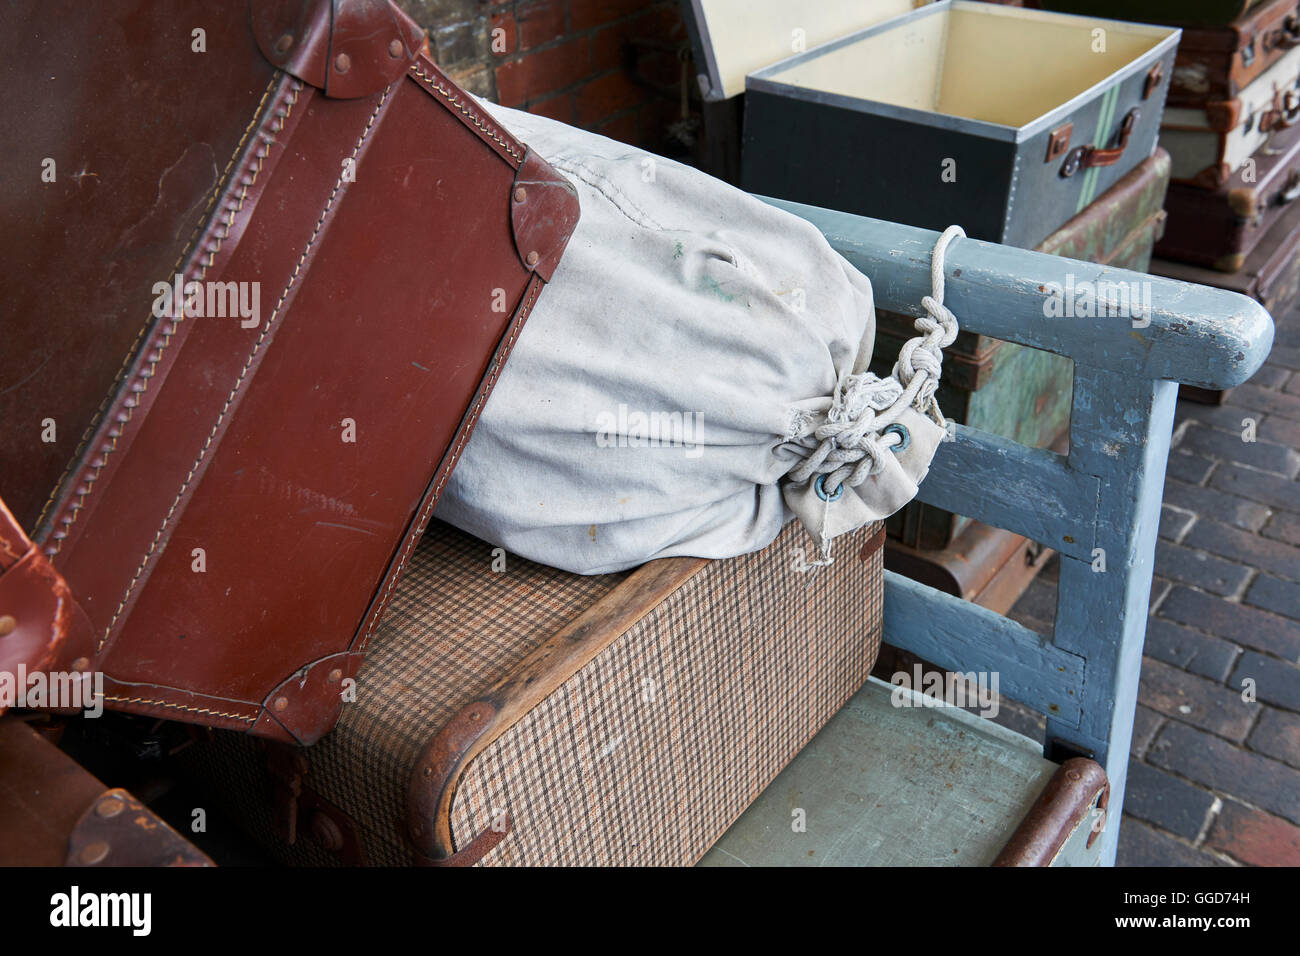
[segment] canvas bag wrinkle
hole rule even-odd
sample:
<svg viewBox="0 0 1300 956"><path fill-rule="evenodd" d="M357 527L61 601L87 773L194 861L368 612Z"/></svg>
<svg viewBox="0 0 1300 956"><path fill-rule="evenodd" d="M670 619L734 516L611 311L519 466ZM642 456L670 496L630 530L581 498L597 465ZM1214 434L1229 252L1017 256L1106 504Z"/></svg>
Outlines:
<svg viewBox="0 0 1300 956"><path fill-rule="evenodd" d="M936 288L917 330L929 330L906 347L894 377L880 380L866 372L876 331L871 283L836 253L813 225L691 168L555 121L484 103L503 125L569 178L578 191L582 215L564 258L529 320L437 508L439 518L522 557L579 573L608 573L667 556L731 557L766 547L794 514L811 533L825 562L834 537L886 516L911 500L945 431L932 397L939 373L939 350L956 336L956 321L942 305L942 249L960 230L949 230L936 248Z"/></svg>

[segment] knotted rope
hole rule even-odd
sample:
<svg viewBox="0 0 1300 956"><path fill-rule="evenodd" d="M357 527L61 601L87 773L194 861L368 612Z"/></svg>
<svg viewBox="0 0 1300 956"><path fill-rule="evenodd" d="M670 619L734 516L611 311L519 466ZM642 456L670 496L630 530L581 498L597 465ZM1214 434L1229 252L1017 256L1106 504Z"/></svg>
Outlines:
<svg viewBox="0 0 1300 956"><path fill-rule="evenodd" d="M926 415L943 428L947 425L934 396L940 380L943 348L953 344L959 328L954 314L943 304L945 285L944 267L947 248L954 239L966 236L959 226L950 226L937 241L932 252L931 272L932 294L921 299L925 313L913 323L919 335L905 342L889 378L881 379L869 373L843 375L837 385L827 420L812 433L820 444L806 459L788 473L789 480L796 485L824 474L823 487L833 494L845 483L854 488L883 469L888 452L903 439L899 432L886 432L909 406Z"/></svg>

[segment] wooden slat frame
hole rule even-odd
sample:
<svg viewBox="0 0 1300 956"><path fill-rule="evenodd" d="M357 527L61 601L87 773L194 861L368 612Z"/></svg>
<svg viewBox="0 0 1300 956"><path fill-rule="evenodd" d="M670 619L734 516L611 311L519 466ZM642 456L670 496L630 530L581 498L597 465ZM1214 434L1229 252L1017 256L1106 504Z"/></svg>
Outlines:
<svg viewBox="0 0 1300 956"><path fill-rule="evenodd" d="M1169 452L1178 382L1219 390L1243 383L1262 365L1272 347L1273 321L1259 303L1240 294L974 240L962 240L950 246L946 260L946 301L965 330L1064 355L1075 362L1069 455L1033 449L976 429L953 426L918 494L920 500L1029 537L1062 552L1056 631L1051 641L995 613L889 573L886 575L885 640L953 671L997 671L1003 692L1047 715L1048 738L1094 756L1105 768L1112 788L1101 861L1114 863L1136 703L1166 463ZM779 200L768 201L816 224L835 249L872 280L877 307L919 316L921 297L930 293L930 256L937 233ZM1136 325L1130 317L1062 318L1047 315L1049 290L1085 282L1140 283L1152 308Z"/></svg>

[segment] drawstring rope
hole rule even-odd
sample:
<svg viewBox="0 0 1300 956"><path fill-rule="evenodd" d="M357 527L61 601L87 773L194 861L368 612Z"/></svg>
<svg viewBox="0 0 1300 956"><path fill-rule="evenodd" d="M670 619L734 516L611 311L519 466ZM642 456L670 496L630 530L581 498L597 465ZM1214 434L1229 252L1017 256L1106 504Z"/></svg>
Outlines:
<svg viewBox="0 0 1300 956"><path fill-rule="evenodd" d="M945 230L934 246L931 265L932 294L920 300L926 314L915 319L914 328L921 334L905 342L889 378L881 379L869 373L845 375L838 381L826 422L815 429L814 436L821 444L801 463L789 472L789 480L796 485L825 474L822 485L833 498L844 483L854 488L883 469L888 451L904 439L898 432L883 433L910 407L928 416L943 428L947 424L934 398L940 379L943 348L952 344L959 330L955 315L943 304L945 285L944 265L947 248L954 239L965 236L964 230L954 225Z"/></svg>

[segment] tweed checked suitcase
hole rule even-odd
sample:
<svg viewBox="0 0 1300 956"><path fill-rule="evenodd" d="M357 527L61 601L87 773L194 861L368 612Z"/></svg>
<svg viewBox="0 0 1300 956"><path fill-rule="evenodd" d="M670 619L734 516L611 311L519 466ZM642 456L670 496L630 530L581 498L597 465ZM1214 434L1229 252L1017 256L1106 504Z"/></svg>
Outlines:
<svg viewBox="0 0 1300 956"><path fill-rule="evenodd" d="M945 356L944 374L937 394L946 417L960 423L981 428L1035 447L1048 447L1068 428L1072 386L1072 366L1069 359L962 331ZM1039 246L1038 251L1145 272L1155 244L1165 227L1164 201L1170 178L1170 157L1160 148L1157 152ZM970 520L915 500L886 521L891 538L914 548L929 550L949 548ZM877 310L877 355L887 356L907 339L912 319L896 313ZM1000 554L1017 550L1014 543L1002 542L994 549ZM876 366L877 375L889 372L887 365Z"/></svg>
<svg viewBox="0 0 1300 956"><path fill-rule="evenodd" d="M1300 128L1292 128L1280 132L1219 189L1211 191L1179 183L1171 184L1166 201L1167 223L1165 234L1156 247L1156 255L1162 258L1205 266L1224 272L1234 272L1242 268L1250 253L1300 194Z"/></svg>
<svg viewBox="0 0 1300 956"><path fill-rule="evenodd" d="M0 672L36 669L102 675L107 707L307 743L329 730L400 575L529 311L556 265L579 212L571 185L488 117L427 58L422 31L387 0L258 0L236 5L21 0L0 12L0 68L8 94L1 170L7 227L0 236L7 369L0 393L0 492L13 511L0 510L0 611L11 634L0 642Z"/></svg>
<svg viewBox="0 0 1300 956"><path fill-rule="evenodd" d="M312 747L299 749L219 730L180 753L182 768L281 862L301 864L689 864L695 862L867 678L880 645L883 529L878 523L859 530L830 567L806 564L814 545L796 521L762 552L725 560L663 558L629 572L582 577L516 558L436 521L424 537L383 621L358 680L356 702L347 705L336 729Z"/></svg>

